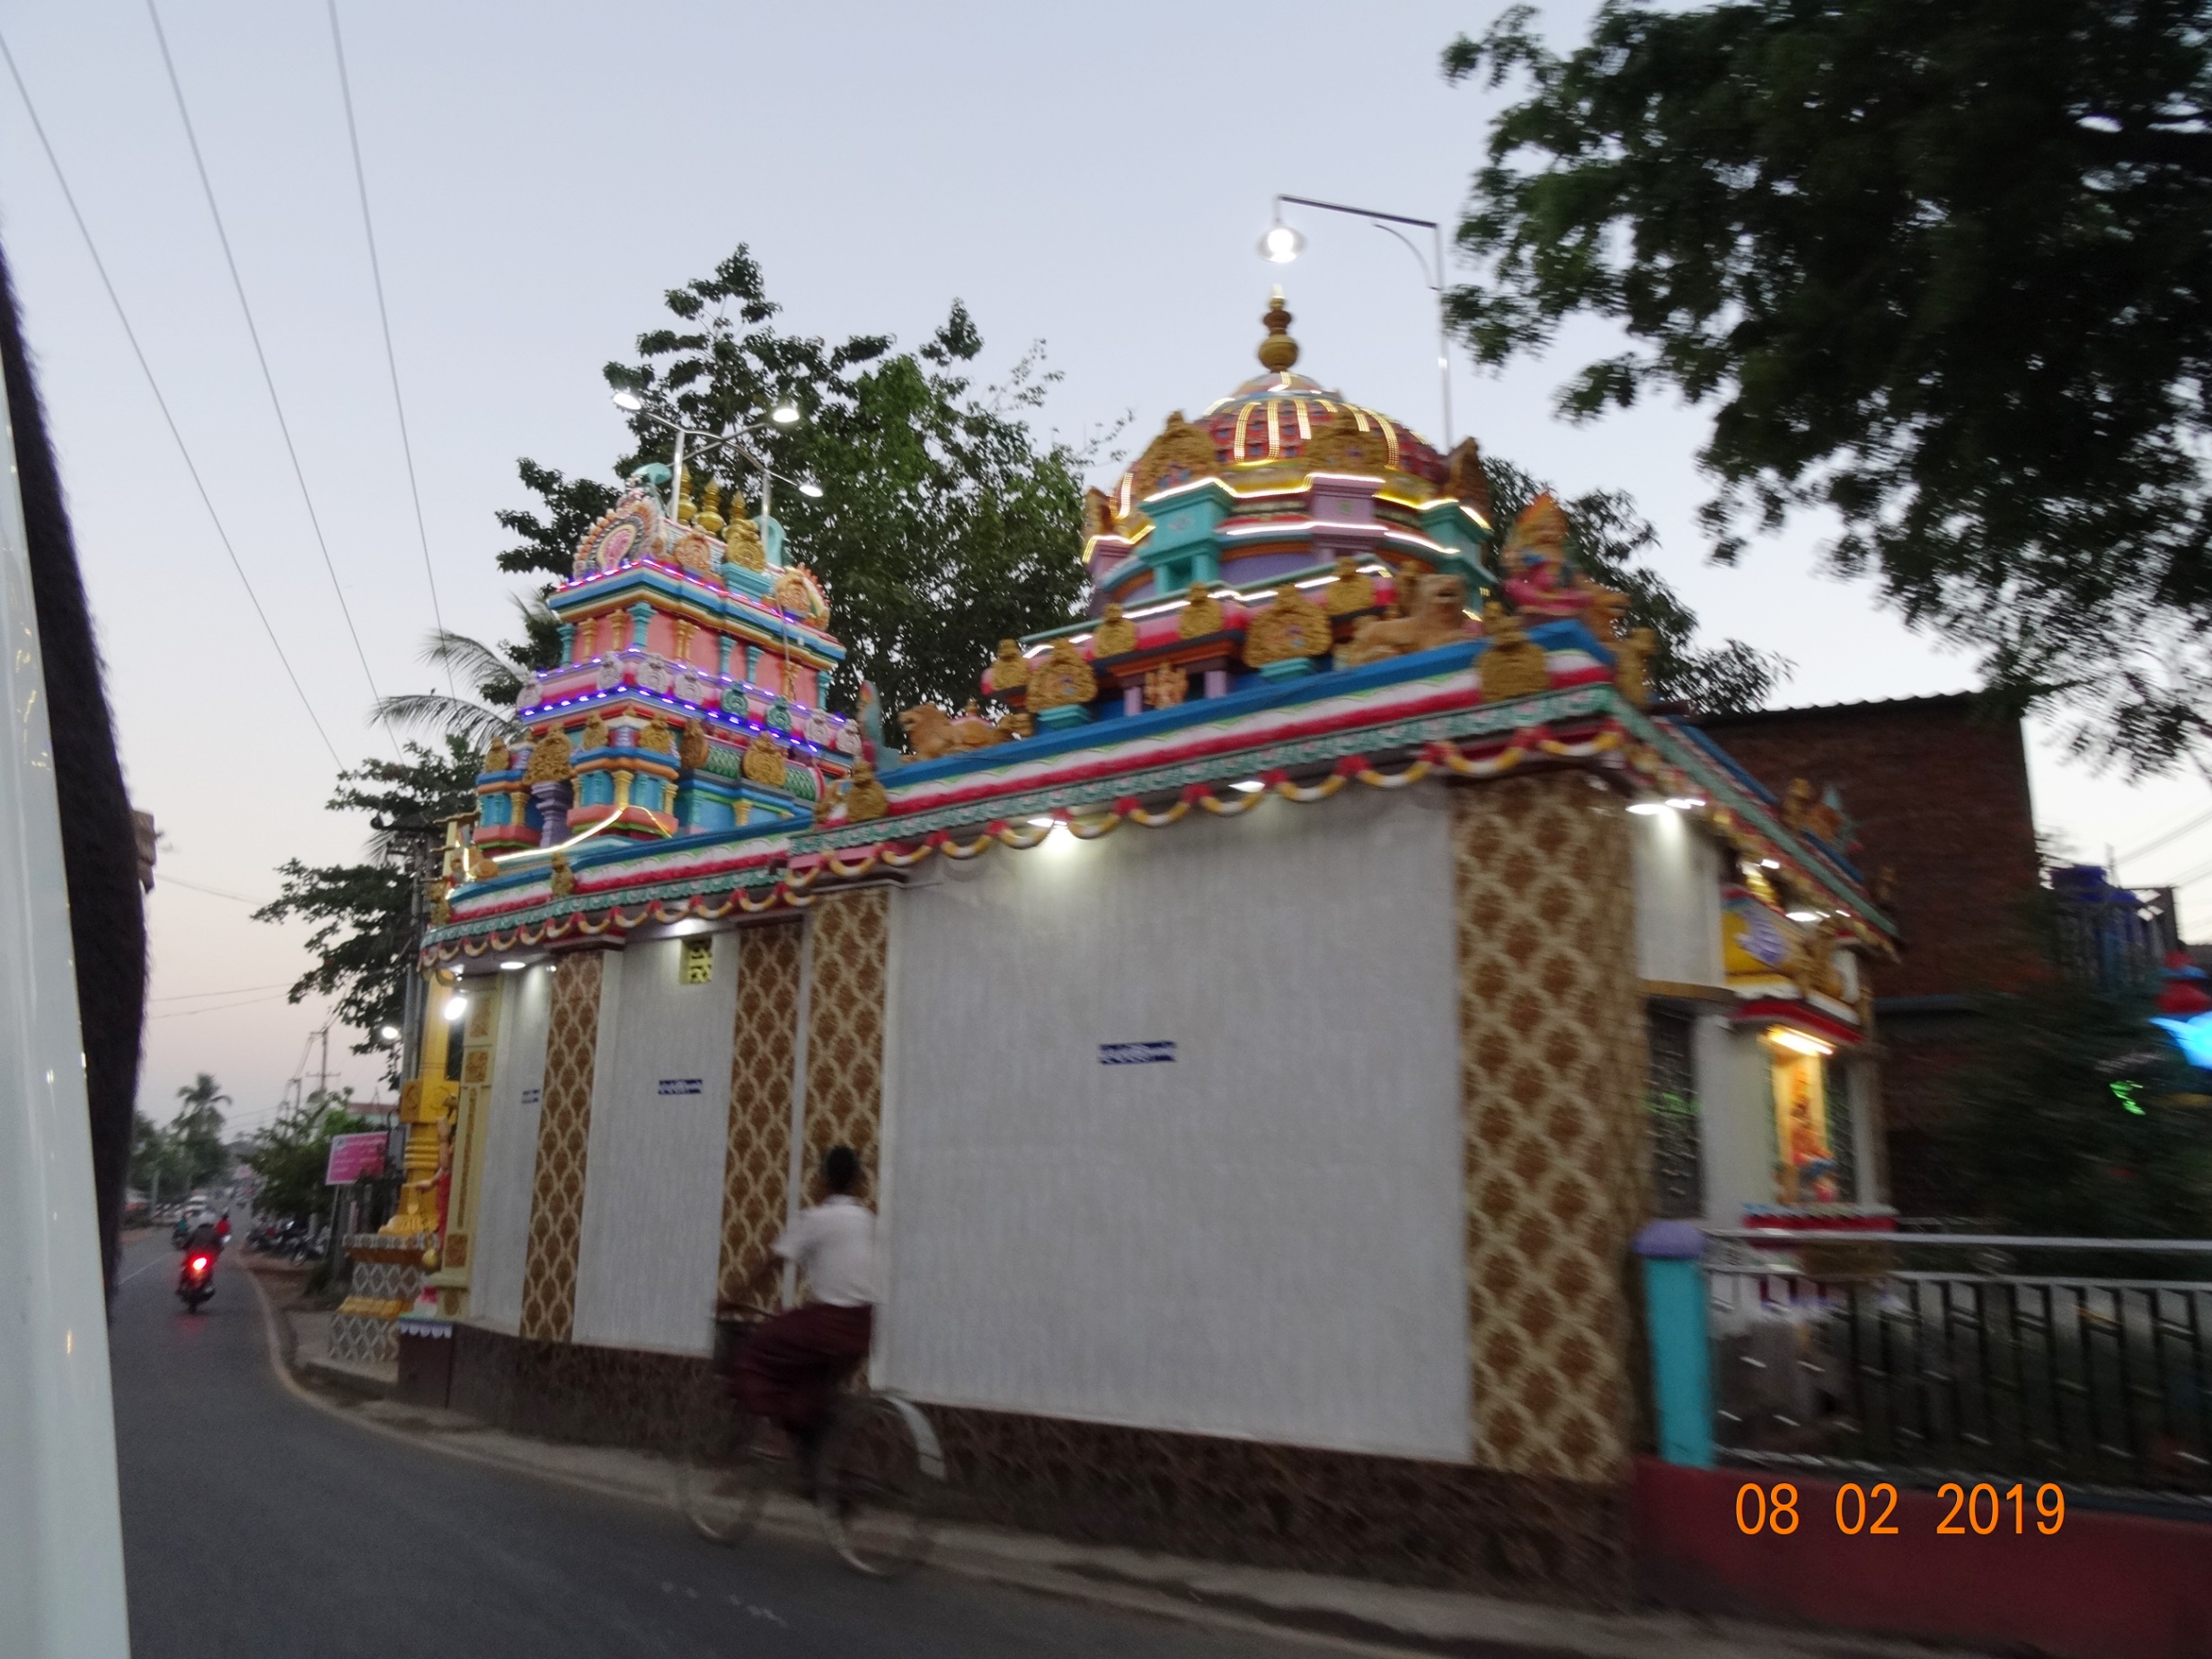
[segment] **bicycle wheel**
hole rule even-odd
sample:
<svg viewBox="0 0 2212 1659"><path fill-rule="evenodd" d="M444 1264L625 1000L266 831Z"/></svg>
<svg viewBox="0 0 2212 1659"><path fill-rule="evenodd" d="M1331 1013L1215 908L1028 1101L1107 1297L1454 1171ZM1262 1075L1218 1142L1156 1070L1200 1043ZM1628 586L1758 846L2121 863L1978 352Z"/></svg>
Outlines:
<svg viewBox="0 0 2212 1659"><path fill-rule="evenodd" d="M853 1568L872 1576L895 1577L910 1571L925 1558L933 1539L933 1518L942 1490L945 1463L933 1429L917 1408L892 1395L859 1395L841 1400L822 1450L817 1499L825 1531L836 1552Z"/></svg>
<svg viewBox="0 0 2212 1659"><path fill-rule="evenodd" d="M731 1547L743 1540L757 1522L771 1487L791 1467L775 1429L764 1418L735 1410L704 1434L679 1462L677 1484L677 1506L703 1538Z"/></svg>

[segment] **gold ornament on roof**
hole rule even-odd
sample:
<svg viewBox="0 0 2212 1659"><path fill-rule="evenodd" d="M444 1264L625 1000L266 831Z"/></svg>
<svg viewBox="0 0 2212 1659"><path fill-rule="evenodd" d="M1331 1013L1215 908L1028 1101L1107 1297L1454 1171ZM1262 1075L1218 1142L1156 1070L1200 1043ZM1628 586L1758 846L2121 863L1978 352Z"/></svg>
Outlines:
<svg viewBox="0 0 2212 1659"><path fill-rule="evenodd" d="M1133 493L1139 499L1148 496L1164 482L1181 481L1217 474L1219 463L1211 436L1204 427L1187 420L1181 410L1172 411L1163 428L1140 454L1131 472Z"/></svg>
<svg viewBox="0 0 2212 1659"><path fill-rule="evenodd" d="M694 521L698 528L711 536L720 536L726 526L720 510L720 485L710 477L703 480L701 485L701 505Z"/></svg>
<svg viewBox="0 0 2212 1659"><path fill-rule="evenodd" d="M450 921L450 905L448 899L448 884L443 877L433 879L429 886L429 892L431 901L429 919L431 926L444 926Z"/></svg>
<svg viewBox="0 0 2212 1659"><path fill-rule="evenodd" d="M1243 650L1243 661L1254 668L1270 663L1317 657L1328 653L1333 642L1332 625L1323 609L1300 593L1295 586L1287 583L1279 587L1270 605L1250 622Z"/></svg>
<svg viewBox="0 0 2212 1659"><path fill-rule="evenodd" d="M758 529L747 514L747 504L740 491L733 486L729 498L729 518L723 535L725 560L752 571L763 571L766 567L765 551Z"/></svg>
<svg viewBox="0 0 2212 1659"><path fill-rule="evenodd" d="M775 580L769 596L769 604L818 627L826 626L830 614L827 603L811 572L806 566L788 565Z"/></svg>
<svg viewBox="0 0 2212 1659"><path fill-rule="evenodd" d="M684 766L695 772L705 768L711 754L711 742L704 721L694 721L686 727L677 750L678 759Z"/></svg>
<svg viewBox="0 0 2212 1659"><path fill-rule="evenodd" d="M1549 689L1550 678L1545 650L1528 638L1522 620L1492 599L1485 607L1484 631L1489 643L1478 662L1478 675L1485 701L1494 702L1540 693Z"/></svg>
<svg viewBox="0 0 2212 1659"><path fill-rule="evenodd" d="M1179 637L1185 640L1222 632L1225 626L1225 617L1220 603L1210 595L1205 583L1194 581L1188 590L1186 604L1179 618L1178 628Z"/></svg>
<svg viewBox="0 0 2212 1659"><path fill-rule="evenodd" d="M587 753L605 749L610 746L611 740L606 724L601 715L595 711L587 719L581 732L581 749Z"/></svg>
<svg viewBox="0 0 2212 1659"><path fill-rule="evenodd" d="M677 501L676 516L680 524L688 525L695 521L698 509L691 492L693 481L689 472L678 472L676 483Z"/></svg>
<svg viewBox="0 0 2212 1659"><path fill-rule="evenodd" d="M480 882L493 878L498 873L497 862L486 849L478 848L472 851L469 869L469 878L472 881Z"/></svg>
<svg viewBox="0 0 2212 1659"><path fill-rule="evenodd" d="M1360 569L1356 557L1341 556L1335 560L1334 578L1323 594L1323 609L1333 618L1376 608L1377 603L1373 581Z"/></svg>
<svg viewBox="0 0 2212 1659"><path fill-rule="evenodd" d="M1441 493L1457 499L1478 513L1489 524L1494 516L1488 479L1474 438L1464 438L1447 456L1446 479Z"/></svg>
<svg viewBox="0 0 2212 1659"><path fill-rule="evenodd" d="M1780 816L1785 826L1794 831L1806 831L1812 809L1817 804L1817 792L1809 780L1796 777L1787 787L1780 808Z"/></svg>
<svg viewBox="0 0 2212 1659"><path fill-rule="evenodd" d="M1628 637L1624 623L1630 602L1626 594L1602 587L1585 576L1578 574L1575 586L1588 596L1587 619L1591 631L1601 642L1614 644L1624 641Z"/></svg>
<svg viewBox="0 0 2212 1659"><path fill-rule="evenodd" d="M1058 707L1087 704L1097 696L1097 681L1091 665L1069 639L1056 640L1044 661L1031 669L1025 703L1026 709L1033 713Z"/></svg>
<svg viewBox="0 0 2212 1659"><path fill-rule="evenodd" d="M1303 459L1313 467L1362 472L1381 472L1390 464L1389 444L1376 424L1361 425L1368 417L1349 405L1340 404L1329 425L1320 429L1304 447Z"/></svg>
<svg viewBox="0 0 2212 1659"><path fill-rule="evenodd" d="M854 763L843 795L846 816L849 821L869 821L881 818L888 814L888 797L871 763L863 759Z"/></svg>
<svg viewBox="0 0 2212 1659"><path fill-rule="evenodd" d="M1281 373L1289 370L1299 358L1299 346L1287 332L1293 315L1286 310L1284 290L1279 285L1272 289L1270 307L1261 319L1269 332L1259 346L1257 355L1261 365L1271 372Z"/></svg>
<svg viewBox="0 0 2212 1659"><path fill-rule="evenodd" d="M567 781L573 776L570 740L563 730L557 726L549 729L534 746L525 776L526 784Z"/></svg>
<svg viewBox="0 0 2212 1659"><path fill-rule="evenodd" d="M1083 519L1083 535L1087 540L1113 533L1115 516L1111 499L1094 486L1086 489L1084 499Z"/></svg>
<svg viewBox="0 0 2212 1659"><path fill-rule="evenodd" d="M765 733L753 736L747 746L742 763L742 773L745 779L765 787L779 790L785 789L787 776L786 759L783 748L776 740Z"/></svg>
<svg viewBox="0 0 2212 1659"><path fill-rule="evenodd" d="M574 873L563 853L555 851L550 860L550 885L552 896L558 898L571 896L575 891L576 880Z"/></svg>
<svg viewBox="0 0 2212 1659"><path fill-rule="evenodd" d="M486 752L481 770L488 773L504 772L512 769L512 756L505 736L494 737Z"/></svg>
<svg viewBox="0 0 2212 1659"><path fill-rule="evenodd" d="M1115 603L1108 605L1093 643L1093 660L1119 656L1137 649L1138 639L1134 624L1127 620L1120 604Z"/></svg>
<svg viewBox="0 0 2212 1659"><path fill-rule="evenodd" d="M986 672L985 682L987 689L995 695L1004 698L1024 690L1029 683L1030 666L1015 640L1007 638L999 642L995 658Z"/></svg>
<svg viewBox="0 0 2212 1659"><path fill-rule="evenodd" d="M1616 683L1622 693L1634 706L1641 708L1648 702L1650 695L1648 665L1658 643L1656 632L1649 628L1638 628L1614 646Z"/></svg>
<svg viewBox="0 0 2212 1659"><path fill-rule="evenodd" d="M676 750L676 741L672 731L665 717L657 713L652 717L637 740L637 746L641 750L659 754L673 754Z"/></svg>

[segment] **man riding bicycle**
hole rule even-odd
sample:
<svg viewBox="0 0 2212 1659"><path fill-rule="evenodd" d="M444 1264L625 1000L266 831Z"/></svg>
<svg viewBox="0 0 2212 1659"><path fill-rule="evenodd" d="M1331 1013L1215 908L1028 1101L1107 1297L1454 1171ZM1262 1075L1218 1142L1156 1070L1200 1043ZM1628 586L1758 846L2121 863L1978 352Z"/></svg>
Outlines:
<svg viewBox="0 0 2212 1659"><path fill-rule="evenodd" d="M737 1302L765 1288L784 1260L794 1263L805 1275L813 1301L768 1318L747 1337L739 1353L730 1387L744 1408L779 1424L792 1436L810 1479L837 1386L868 1356L872 1333L872 1307L878 1293L873 1214L854 1195L863 1178L859 1159L849 1146L836 1145L824 1157L819 1176L827 1195L821 1204L801 1210L738 1293Z"/></svg>

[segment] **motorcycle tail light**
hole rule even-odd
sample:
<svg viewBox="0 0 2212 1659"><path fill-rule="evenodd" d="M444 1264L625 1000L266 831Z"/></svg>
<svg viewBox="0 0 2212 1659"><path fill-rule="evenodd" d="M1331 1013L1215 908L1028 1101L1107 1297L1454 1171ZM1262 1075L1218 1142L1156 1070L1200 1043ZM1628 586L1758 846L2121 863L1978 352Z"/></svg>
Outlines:
<svg viewBox="0 0 2212 1659"><path fill-rule="evenodd" d="M208 1258L203 1256L193 1258L191 1265L195 1271L203 1271L208 1264Z"/></svg>

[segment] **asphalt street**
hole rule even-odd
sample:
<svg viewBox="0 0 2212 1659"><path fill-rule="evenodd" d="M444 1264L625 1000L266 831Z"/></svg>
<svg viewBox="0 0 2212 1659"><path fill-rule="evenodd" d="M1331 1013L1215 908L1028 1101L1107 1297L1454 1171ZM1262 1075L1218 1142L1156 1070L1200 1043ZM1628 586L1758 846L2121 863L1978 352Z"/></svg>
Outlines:
<svg viewBox="0 0 2212 1659"><path fill-rule="evenodd" d="M294 1396L271 1372L262 1314L242 1263L225 1261L213 1301L190 1316L173 1294L177 1258L164 1231L129 1248L112 1321L111 1347L134 1659L380 1659L429 1654L481 1659L616 1659L626 1655L869 1656L1162 1655L1164 1659L1254 1659L1302 1646L1208 1631L930 1573L889 1585L849 1574L821 1547L758 1539L729 1551L699 1540L673 1512L486 1468L356 1427Z"/></svg>

